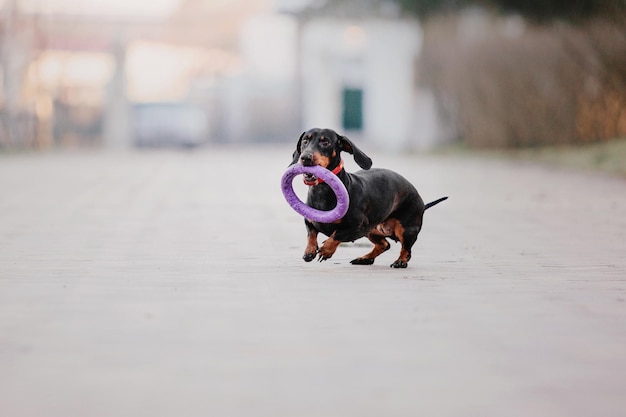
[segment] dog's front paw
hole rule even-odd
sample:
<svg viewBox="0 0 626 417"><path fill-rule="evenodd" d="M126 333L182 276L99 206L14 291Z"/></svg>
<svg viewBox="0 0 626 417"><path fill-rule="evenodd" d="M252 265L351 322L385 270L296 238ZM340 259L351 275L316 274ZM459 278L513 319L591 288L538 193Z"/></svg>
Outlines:
<svg viewBox="0 0 626 417"><path fill-rule="evenodd" d="M311 262L316 256L316 252L308 252L304 254L303 257L302 257L305 262Z"/></svg>
<svg viewBox="0 0 626 417"><path fill-rule="evenodd" d="M328 253L320 251L318 255L318 261L321 262L322 262L332 257L333 253Z"/></svg>
<svg viewBox="0 0 626 417"><path fill-rule="evenodd" d="M337 240L331 237L324 242L318 252L318 260L321 262L331 258L337 249L337 248L341 242Z"/></svg>

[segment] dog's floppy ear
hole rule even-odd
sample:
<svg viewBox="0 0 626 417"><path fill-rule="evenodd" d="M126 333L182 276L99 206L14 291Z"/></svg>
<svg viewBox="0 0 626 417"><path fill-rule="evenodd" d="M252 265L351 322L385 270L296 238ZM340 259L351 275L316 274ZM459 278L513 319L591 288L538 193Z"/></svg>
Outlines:
<svg viewBox="0 0 626 417"><path fill-rule="evenodd" d="M303 132L300 137L297 143L296 148L292 156L293 158L292 162L288 165L290 166L295 164L299 161L301 152L301 142L306 132Z"/></svg>
<svg viewBox="0 0 626 417"><path fill-rule="evenodd" d="M347 152L353 155L355 162L363 169L367 170L371 168L372 164L372 160L349 140L346 136L339 136L338 144L340 150Z"/></svg>

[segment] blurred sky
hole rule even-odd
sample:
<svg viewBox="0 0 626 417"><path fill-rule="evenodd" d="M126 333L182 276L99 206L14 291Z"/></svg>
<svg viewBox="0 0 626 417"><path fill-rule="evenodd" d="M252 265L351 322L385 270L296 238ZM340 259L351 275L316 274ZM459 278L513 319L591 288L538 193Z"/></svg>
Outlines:
<svg viewBox="0 0 626 417"><path fill-rule="evenodd" d="M25 12L36 11L45 13L82 14L92 14L112 16L156 17L161 17L173 12L180 5L180 0L78 0L19 0L19 3ZM0 4L8 3L12 0L0 0ZM225 0L212 0L215 2L222 2Z"/></svg>

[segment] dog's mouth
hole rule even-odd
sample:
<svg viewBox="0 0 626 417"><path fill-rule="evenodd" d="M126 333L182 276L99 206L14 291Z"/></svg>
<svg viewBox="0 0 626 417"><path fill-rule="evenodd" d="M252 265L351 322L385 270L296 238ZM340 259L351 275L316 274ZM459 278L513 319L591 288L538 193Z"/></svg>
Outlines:
<svg viewBox="0 0 626 417"><path fill-rule="evenodd" d="M308 183L312 183L317 181L317 177L315 175L308 173L304 173L303 176L304 181Z"/></svg>

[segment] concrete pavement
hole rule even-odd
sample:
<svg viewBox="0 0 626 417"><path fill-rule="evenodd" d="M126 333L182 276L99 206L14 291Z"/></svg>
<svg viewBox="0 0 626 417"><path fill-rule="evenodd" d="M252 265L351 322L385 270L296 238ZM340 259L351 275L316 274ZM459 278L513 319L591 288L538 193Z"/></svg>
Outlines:
<svg viewBox="0 0 626 417"><path fill-rule="evenodd" d="M287 416L292 417L473 416L623 416L626 409L626 180L598 175L555 170L533 165L456 157L396 156L370 152L376 166L393 168L414 182L426 202L448 194L450 199L428 211L408 270L389 269L399 250L397 243L372 266L351 266L348 261L370 250L367 240L345 245L326 263L303 263L305 233L301 218L283 201L278 180L290 160L292 145L249 148L211 148L193 152L70 153L0 156L0 416L152 416ZM348 170L357 166L346 156Z"/></svg>

